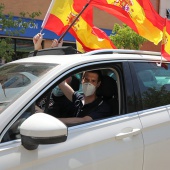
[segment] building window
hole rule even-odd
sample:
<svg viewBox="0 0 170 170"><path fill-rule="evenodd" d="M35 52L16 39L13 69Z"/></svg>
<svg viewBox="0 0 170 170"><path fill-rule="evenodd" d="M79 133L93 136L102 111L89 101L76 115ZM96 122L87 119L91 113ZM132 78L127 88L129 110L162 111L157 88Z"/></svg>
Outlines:
<svg viewBox="0 0 170 170"><path fill-rule="evenodd" d="M32 42L32 40L24 39L13 39L14 43L13 42L14 46L14 50L15 54L13 57L13 60L24 58L28 56L29 52L34 50L33 40Z"/></svg>
<svg viewBox="0 0 170 170"><path fill-rule="evenodd" d="M167 9L166 11L166 15L169 20L170 18L170 9Z"/></svg>
<svg viewBox="0 0 170 170"><path fill-rule="evenodd" d="M11 47L14 51L14 56L13 54L12 60L15 60L28 57L29 53L32 51L34 51L34 47L33 40L28 39L24 39L12 38L11 41ZM44 41L42 41L42 47L44 47ZM4 39L6 37L0 37L0 39ZM1 60L0 62L1 64Z"/></svg>

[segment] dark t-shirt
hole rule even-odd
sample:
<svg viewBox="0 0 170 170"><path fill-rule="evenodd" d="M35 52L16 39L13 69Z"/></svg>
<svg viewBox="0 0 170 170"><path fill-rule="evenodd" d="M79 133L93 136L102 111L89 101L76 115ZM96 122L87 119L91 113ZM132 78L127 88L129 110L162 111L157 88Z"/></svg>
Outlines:
<svg viewBox="0 0 170 170"><path fill-rule="evenodd" d="M107 117L111 115L111 111L109 105L104 101L100 98L98 98L94 101L92 103L86 104L83 106L82 99L83 99L83 95L79 94L78 92L74 92L73 97L72 99L76 109L75 114L76 117L79 117L90 116L93 120L102 118Z"/></svg>
<svg viewBox="0 0 170 170"><path fill-rule="evenodd" d="M73 117L76 109L74 106L74 105L71 101L67 99L67 97L63 95L64 96L56 97L52 94L53 99L54 103L52 107L48 112L53 115L53 116L62 118L67 117Z"/></svg>

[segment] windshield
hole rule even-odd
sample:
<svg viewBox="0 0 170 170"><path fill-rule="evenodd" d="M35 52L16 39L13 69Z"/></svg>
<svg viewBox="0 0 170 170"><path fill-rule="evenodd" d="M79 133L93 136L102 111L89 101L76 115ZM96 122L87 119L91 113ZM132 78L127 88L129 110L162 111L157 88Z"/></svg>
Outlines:
<svg viewBox="0 0 170 170"><path fill-rule="evenodd" d="M40 78L56 66L56 64L38 63L24 63L14 64L10 63L12 64L7 64L0 67L0 113L12 103L20 96L24 93L36 83L40 80Z"/></svg>

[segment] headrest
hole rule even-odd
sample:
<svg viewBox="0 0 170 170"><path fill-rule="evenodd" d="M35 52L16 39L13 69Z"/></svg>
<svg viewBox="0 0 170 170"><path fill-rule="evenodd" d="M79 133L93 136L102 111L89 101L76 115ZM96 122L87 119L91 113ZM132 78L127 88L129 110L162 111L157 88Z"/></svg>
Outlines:
<svg viewBox="0 0 170 170"><path fill-rule="evenodd" d="M103 96L105 98L111 98L113 96L117 98L117 85L116 81L112 78L108 76L103 76L101 83L101 84L97 90L96 92L97 96Z"/></svg>
<svg viewBox="0 0 170 170"><path fill-rule="evenodd" d="M72 80L70 85L73 89L74 91L78 91L79 89L80 82L78 78L74 76L72 76Z"/></svg>
<svg viewBox="0 0 170 170"><path fill-rule="evenodd" d="M144 70L144 71L138 73L140 77L143 81L143 82L152 81L156 81L156 79L152 72L148 70Z"/></svg>

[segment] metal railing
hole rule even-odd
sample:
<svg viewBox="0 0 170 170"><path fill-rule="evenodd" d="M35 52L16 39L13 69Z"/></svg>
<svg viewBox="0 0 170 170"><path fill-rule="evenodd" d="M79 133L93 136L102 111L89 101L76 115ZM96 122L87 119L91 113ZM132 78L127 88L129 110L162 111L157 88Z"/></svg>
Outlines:
<svg viewBox="0 0 170 170"><path fill-rule="evenodd" d="M160 56L161 54L160 52L148 51L136 50L132 50L116 49L103 49L99 50L96 50L82 54L86 56L93 55L108 54L134 54L149 55Z"/></svg>

